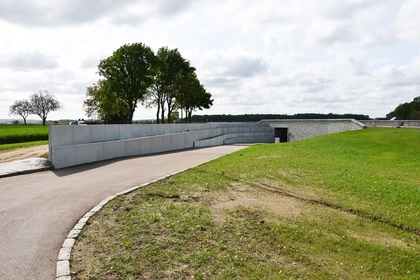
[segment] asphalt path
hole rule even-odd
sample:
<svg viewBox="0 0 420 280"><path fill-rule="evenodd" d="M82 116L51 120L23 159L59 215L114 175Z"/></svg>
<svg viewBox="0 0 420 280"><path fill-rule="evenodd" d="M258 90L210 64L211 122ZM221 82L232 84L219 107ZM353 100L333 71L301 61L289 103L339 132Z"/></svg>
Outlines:
<svg viewBox="0 0 420 280"><path fill-rule="evenodd" d="M52 171L47 171L17 176L0 178L0 279L10 280L17 279L21 280L30 279L55 279L56 262L59 250L68 233L79 219L94 206L106 198L119 192L201 164L246 147L236 145L194 149L177 152L108 161Z"/></svg>

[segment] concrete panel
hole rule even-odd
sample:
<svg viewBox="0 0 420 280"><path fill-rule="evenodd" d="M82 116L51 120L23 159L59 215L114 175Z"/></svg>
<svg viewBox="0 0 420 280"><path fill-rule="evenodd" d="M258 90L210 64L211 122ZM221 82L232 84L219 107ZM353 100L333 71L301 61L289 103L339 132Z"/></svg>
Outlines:
<svg viewBox="0 0 420 280"><path fill-rule="evenodd" d="M138 139L139 141L139 155L143 155L150 154L152 138L150 137L147 137Z"/></svg>
<svg viewBox="0 0 420 280"><path fill-rule="evenodd" d="M143 124L141 125L140 126L140 132L138 137L144 137L151 136L151 126L153 125L147 124Z"/></svg>
<svg viewBox="0 0 420 280"><path fill-rule="evenodd" d="M125 152L125 142L124 140L121 140L117 141L103 142L104 148L104 154L103 158L104 160L109 159L121 157L123 157Z"/></svg>
<svg viewBox="0 0 420 280"><path fill-rule="evenodd" d="M52 163L56 169L58 169L76 165L75 156L75 146L63 146L65 147L60 147L52 148Z"/></svg>
<svg viewBox="0 0 420 280"><path fill-rule="evenodd" d="M149 136L155 136L159 134L159 126L161 125L151 125L150 128L150 132Z"/></svg>
<svg viewBox="0 0 420 280"><path fill-rule="evenodd" d="M163 140L162 136L151 136L150 139L149 154L161 152L162 150Z"/></svg>
<svg viewBox="0 0 420 280"><path fill-rule="evenodd" d="M157 125L157 130L155 135L161 135L165 134L165 133L168 129L168 125L166 124L160 124L162 125Z"/></svg>
<svg viewBox="0 0 420 280"><path fill-rule="evenodd" d="M140 147L141 139L139 138L135 138L137 139L131 139L124 141L124 146L125 144L124 151L124 156L133 156L140 155Z"/></svg>
<svg viewBox="0 0 420 280"><path fill-rule="evenodd" d="M120 138L119 133L120 133L119 129L119 125L106 125L105 128L105 141L110 141L119 140Z"/></svg>
<svg viewBox="0 0 420 280"><path fill-rule="evenodd" d="M142 126L144 125L138 124L134 125L132 125L131 128L131 138L137 138L142 137L141 132Z"/></svg>
<svg viewBox="0 0 420 280"><path fill-rule="evenodd" d="M68 126L60 125L58 126L49 126L49 145L51 148L54 147L64 146L71 145L73 144L74 126L66 125Z"/></svg>
<svg viewBox="0 0 420 280"><path fill-rule="evenodd" d="M93 162L102 161L103 159L103 143L91 143L93 144L89 144L79 145L75 146L75 165L82 164Z"/></svg>
<svg viewBox="0 0 420 280"><path fill-rule="evenodd" d="M91 132L90 132L91 134L90 139L92 143L98 142L102 142L106 140L105 125L94 125L90 126L87 126L90 128Z"/></svg>
<svg viewBox="0 0 420 280"><path fill-rule="evenodd" d="M170 134L166 135L163 135L162 138L162 151L164 152L172 150L172 135L174 134Z"/></svg>
<svg viewBox="0 0 420 280"><path fill-rule="evenodd" d="M132 125L120 125L119 128L120 129L119 134L119 139L128 139L133 138L132 135L131 128L132 130Z"/></svg>
<svg viewBox="0 0 420 280"><path fill-rule="evenodd" d="M180 133L172 134L171 137L171 144L170 142L171 148L169 149L173 150L176 150L185 149L186 146L185 141L187 137L186 137L189 132L184 132L186 133Z"/></svg>
<svg viewBox="0 0 420 280"><path fill-rule="evenodd" d="M91 143L91 128L88 126L82 126L74 125L76 126L72 126L74 130L73 145L83 144L87 143Z"/></svg>

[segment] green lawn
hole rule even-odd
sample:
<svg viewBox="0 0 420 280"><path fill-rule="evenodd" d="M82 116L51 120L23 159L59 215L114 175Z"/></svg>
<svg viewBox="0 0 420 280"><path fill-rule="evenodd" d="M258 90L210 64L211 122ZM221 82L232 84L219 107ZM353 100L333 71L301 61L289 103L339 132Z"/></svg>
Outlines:
<svg viewBox="0 0 420 280"><path fill-rule="evenodd" d="M375 128L318 137L295 143L256 145L158 182L112 201L90 220L72 251L71 268L74 279L420 279L420 130Z"/></svg>

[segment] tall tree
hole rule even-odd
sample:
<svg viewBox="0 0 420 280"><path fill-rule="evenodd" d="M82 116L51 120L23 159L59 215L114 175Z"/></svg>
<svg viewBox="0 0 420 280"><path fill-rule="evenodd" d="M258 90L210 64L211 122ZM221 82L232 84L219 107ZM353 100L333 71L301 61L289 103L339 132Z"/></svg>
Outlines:
<svg viewBox="0 0 420 280"><path fill-rule="evenodd" d="M150 48L141 43L125 44L115 51L112 56L100 61L98 68L98 73L107 80L107 82L110 88L109 92L114 98L114 100L118 100L126 104L129 110L127 120L131 125L136 107L137 108L138 102L143 101L147 94L147 90L152 83L151 70L154 60L154 54Z"/></svg>
<svg viewBox="0 0 420 280"><path fill-rule="evenodd" d="M22 117L24 122L24 125L26 125L26 119L31 112L31 105L29 101L27 100L17 100L10 106L9 111L9 115L18 115Z"/></svg>
<svg viewBox="0 0 420 280"><path fill-rule="evenodd" d="M96 83L92 84L92 86L87 87L86 92L86 99L84 100L83 107L88 117L97 118L103 120L107 123L127 123L129 114L129 109L126 103L118 99L114 99L117 95L112 93L110 87L106 79L101 79Z"/></svg>
<svg viewBox="0 0 420 280"><path fill-rule="evenodd" d="M167 112L168 123L171 123L171 116L177 105L176 101L176 97L179 92L179 86L182 79L194 68L190 67L189 61L185 60L177 49L168 49L168 47L161 47L157 53L155 66L153 70L153 76L154 80L149 95L149 104L157 106L157 112L156 117L158 123L163 123L165 116L165 112Z"/></svg>
<svg viewBox="0 0 420 280"><path fill-rule="evenodd" d="M196 72L190 72L187 76L183 78L179 85L179 92L177 96L177 102L181 110L185 111L185 118L188 123L192 122L191 121L192 112L197 109L201 110L210 108L213 104L213 99L211 99L211 94L205 90L204 86L200 83L195 73Z"/></svg>
<svg viewBox="0 0 420 280"><path fill-rule="evenodd" d="M387 118L391 118L395 117L401 120L416 120L420 119L420 95L419 97L415 97L412 102L408 103L403 103L396 107L393 111L386 115Z"/></svg>
<svg viewBox="0 0 420 280"><path fill-rule="evenodd" d="M31 109L31 113L38 115L42 120L43 125L45 125L48 114L52 111L55 111L61 109L62 107L61 103L56 99L53 93L51 93L47 90L39 90L38 93L34 93L30 98Z"/></svg>

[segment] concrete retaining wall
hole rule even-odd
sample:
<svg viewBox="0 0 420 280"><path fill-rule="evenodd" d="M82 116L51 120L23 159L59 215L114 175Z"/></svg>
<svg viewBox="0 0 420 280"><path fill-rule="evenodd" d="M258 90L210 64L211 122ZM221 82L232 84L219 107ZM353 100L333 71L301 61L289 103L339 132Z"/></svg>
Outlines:
<svg viewBox="0 0 420 280"><path fill-rule="evenodd" d="M195 147L205 147L225 144L224 140L229 139L229 144L238 143L253 143L260 142L271 143L275 141L273 131L267 124L245 123L211 123L207 124L135 125L104 125L82 126L49 126L49 159L56 169L93 162L122 157L142 155L185 149ZM226 135L220 139L220 135ZM205 141L200 143L199 139ZM207 141L202 139L215 140Z"/></svg>
<svg viewBox="0 0 420 280"><path fill-rule="evenodd" d="M277 120L263 120L259 123L266 123L275 130L275 128L288 128L288 142L294 142L313 137L330 134L353 130L359 130L365 128L364 124L352 119L345 119L317 120L313 119L313 120L283 119Z"/></svg>
<svg viewBox="0 0 420 280"><path fill-rule="evenodd" d="M397 127L401 125L401 123L403 123L402 127L416 128L420 128L420 120L392 120L394 121L388 120L361 120L360 122L364 124L368 127Z"/></svg>
<svg viewBox="0 0 420 280"><path fill-rule="evenodd" d="M218 123L194 124L146 125L103 125L81 126L49 126L49 159L56 169L82 164L122 157L143 155L191 148L240 143L274 143L275 128L288 128L288 141L297 141L308 138L322 135L365 128L364 124L347 118L346 120L264 120L259 123Z"/></svg>

